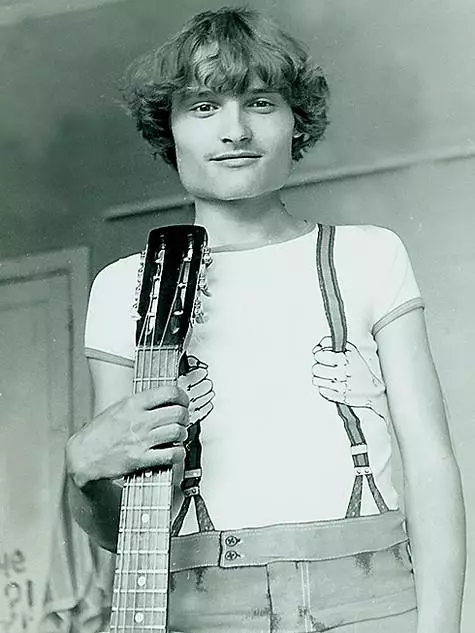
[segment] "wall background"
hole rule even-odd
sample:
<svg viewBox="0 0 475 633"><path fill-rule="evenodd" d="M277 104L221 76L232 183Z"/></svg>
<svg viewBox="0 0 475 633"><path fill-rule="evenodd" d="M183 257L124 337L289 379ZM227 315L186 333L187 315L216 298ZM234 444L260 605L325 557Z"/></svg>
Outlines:
<svg viewBox="0 0 475 633"><path fill-rule="evenodd" d="M294 213L337 223L374 223L391 227L399 233L408 247L426 301L430 336L450 410L454 442L463 473L469 521L469 574L467 587L465 633L475 627L475 522L475 475L472 458L475 441L475 407L471 393L475 385L471 330L475 304L475 222L472 203L475 199L475 54L475 6L471 0L454 0L450 3L374 0L256 0L247 4L266 11L309 44L314 56L326 70L332 90L332 122L326 138L298 168L301 175L319 175L331 170L342 177L289 190L284 194ZM169 168L153 160L120 107L117 86L124 68L134 57L161 42L195 11L221 6L222 2L140 0L67 3L76 11L58 13L58 3L41 0L46 9L41 13L15 13L2 1L0 7L0 258L81 245L90 246L93 274L111 260L142 248L149 227L178 218L177 212L144 215L104 221L104 212L118 205L183 195L178 179ZM413 166L381 172L379 167L402 163ZM368 173L363 176L354 175L362 166ZM451 160L433 160L450 154Z"/></svg>

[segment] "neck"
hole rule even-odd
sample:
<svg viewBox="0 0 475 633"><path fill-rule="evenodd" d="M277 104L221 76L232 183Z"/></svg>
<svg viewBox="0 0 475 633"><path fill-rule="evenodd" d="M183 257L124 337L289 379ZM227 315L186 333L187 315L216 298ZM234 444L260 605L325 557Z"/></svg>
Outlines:
<svg viewBox="0 0 475 633"><path fill-rule="evenodd" d="M293 238L302 233L307 225L305 221L294 217L289 214L277 192L259 198L225 201L219 200L195 199L195 223L204 226L208 232L210 246L215 250L223 247L242 248L274 243Z"/></svg>

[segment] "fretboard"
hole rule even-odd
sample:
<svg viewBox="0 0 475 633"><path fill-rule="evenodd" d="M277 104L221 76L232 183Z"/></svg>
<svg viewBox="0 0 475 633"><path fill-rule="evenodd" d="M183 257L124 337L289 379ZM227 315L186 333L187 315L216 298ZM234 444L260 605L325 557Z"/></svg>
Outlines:
<svg viewBox="0 0 475 633"><path fill-rule="evenodd" d="M169 573L169 555L172 491L172 468L159 468L134 474L126 478L122 496L111 624L110 633L134 633L167 632L167 620ZM137 351L134 376L134 393L162 385L175 384L178 372L179 352L175 349L141 349Z"/></svg>

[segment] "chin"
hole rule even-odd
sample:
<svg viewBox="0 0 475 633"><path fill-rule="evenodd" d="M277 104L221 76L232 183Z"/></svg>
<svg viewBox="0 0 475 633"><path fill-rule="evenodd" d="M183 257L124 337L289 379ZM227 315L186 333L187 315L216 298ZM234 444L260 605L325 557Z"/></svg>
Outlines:
<svg viewBox="0 0 475 633"><path fill-rule="evenodd" d="M188 191L193 195L200 198L227 201L250 199L255 198L280 190L284 186L287 181L287 177L278 180L274 178L270 181L265 183L261 182L257 183L256 182L238 183L222 182L210 184L205 187L201 186Z"/></svg>

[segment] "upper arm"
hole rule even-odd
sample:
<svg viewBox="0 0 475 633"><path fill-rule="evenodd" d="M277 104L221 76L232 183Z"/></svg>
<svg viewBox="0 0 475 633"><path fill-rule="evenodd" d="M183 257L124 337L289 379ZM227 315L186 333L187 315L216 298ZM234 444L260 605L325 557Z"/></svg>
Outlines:
<svg viewBox="0 0 475 633"><path fill-rule="evenodd" d="M415 468L419 469L453 455L442 392L429 345L423 310L416 309L394 320L376 334L376 338L381 367L387 389L388 402L405 469Z"/></svg>
<svg viewBox="0 0 475 633"><path fill-rule="evenodd" d="M93 385L94 399L94 415L98 414L111 405L120 400L132 394L133 388L133 368L124 365L116 364L97 359L89 358L88 362Z"/></svg>
<svg viewBox="0 0 475 633"><path fill-rule="evenodd" d="M133 378L133 359L135 355L135 322L132 316L132 310L139 258L138 256L131 256L112 263L99 272L92 285L89 297L84 338L85 351L92 379L94 394L94 416L112 404L132 394Z"/></svg>

